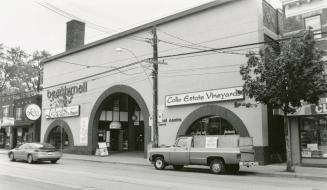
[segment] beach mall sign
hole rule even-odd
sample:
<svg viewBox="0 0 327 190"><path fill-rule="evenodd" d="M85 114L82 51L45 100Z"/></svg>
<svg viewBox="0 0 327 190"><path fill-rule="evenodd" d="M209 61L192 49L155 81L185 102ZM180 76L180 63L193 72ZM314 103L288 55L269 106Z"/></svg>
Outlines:
<svg viewBox="0 0 327 190"><path fill-rule="evenodd" d="M187 93L174 95L170 95L166 96L165 102L166 106L173 106L191 104L203 103L212 102L226 101L229 100L244 99L243 88L244 87L234 87L230 88L220 89L204 91Z"/></svg>
<svg viewBox="0 0 327 190"><path fill-rule="evenodd" d="M79 94L87 92L87 82L83 82L82 84L68 87L67 86L63 86L60 88L53 90L49 90L47 91L47 95L48 99L55 99L61 96L74 96L75 94Z"/></svg>

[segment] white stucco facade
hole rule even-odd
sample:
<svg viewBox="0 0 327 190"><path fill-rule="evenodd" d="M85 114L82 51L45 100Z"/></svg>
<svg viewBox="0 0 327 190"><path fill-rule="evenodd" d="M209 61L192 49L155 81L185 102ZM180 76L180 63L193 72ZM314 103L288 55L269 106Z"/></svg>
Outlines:
<svg viewBox="0 0 327 190"><path fill-rule="evenodd" d="M119 85L126 85L137 91L142 97L151 116L153 102L151 70L152 66L150 63L142 62L143 68L138 64L114 71L99 75L96 74L144 59L152 57L152 47L144 38L152 39L151 28L145 28L137 32L108 40L103 43L97 43L82 50L56 57L46 62L44 68L44 87L42 103L43 111L50 108L50 103L47 97L47 90L55 90L65 86L69 87L87 82L87 92L75 95L70 105L80 105L80 115L76 117L60 118L68 124L74 139L74 146L81 147L88 146L88 142L81 142L81 119L89 119L93 108L97 100L107 89ZM247 62L244 52L257 45L198 54L159 59L164 60L167 64L159 65L158 80L158 104L162 111L164 119L177 118L182 120L175 122L168 122L163 125L159 125L159 144L173 144L182 121L191 113L201 107L208 105L220 106L231 111L242 121L257 147L268 147L267 111L265 106L259 105L248 108L244 106L236 107L235 102L254 102L250 99L213 102L201 104L194 104L165 107L165 97L168 95L236 87L244 85L239 72L239 67ZM153 22L157 25L158 45L159 57L187 52L198 51L202 49L227 47L259 42L263 41L264 29L262 22L262 5L260 0L242 0L238 1L224 1L219 5L218 1L200 11L167 21ZM43 113L42 120L41 141L46 141L45 135L48 128L56 119L46 119ZM126 48L134 53L137 57L126 51L118 53L114 50L118 47ZM194 49L175 46L166 42L191 45ZM196 47L186 41L201 45ZM176 36L184 40L177 40ZM90 128L95 126L86 126Z"/></svg>

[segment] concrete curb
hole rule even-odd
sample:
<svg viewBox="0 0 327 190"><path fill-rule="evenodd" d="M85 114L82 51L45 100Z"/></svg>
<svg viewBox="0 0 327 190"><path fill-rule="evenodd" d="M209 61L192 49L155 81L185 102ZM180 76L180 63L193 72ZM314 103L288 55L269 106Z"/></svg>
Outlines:
<svg viewBox="0 0 327 190"><path fill-rule="evenodd" d="M141 163L126 162L116 161L109 161L97 160L93 160L80 158L76 158L62 157L61 159L73 160L77 160L91 162L103 163L116 164L130 165L143 166L148 166L151 164Z"/></svg>
<svg viewBox="0 0 327 190"><path fill-rule="evenodd" d="M270 177L280 177L295 178L304 179L320 181L326 181L327 179L327 175L326 177L322 176L313 176L304 174L292 173L284 173L280 172L276 173L264 173L252 171L250 172L257 176Z"/></svg>

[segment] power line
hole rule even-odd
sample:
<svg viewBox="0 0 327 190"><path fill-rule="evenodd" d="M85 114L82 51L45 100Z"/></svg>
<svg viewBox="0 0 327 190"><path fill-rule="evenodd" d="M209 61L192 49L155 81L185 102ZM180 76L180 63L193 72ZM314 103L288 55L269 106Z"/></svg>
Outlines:
<svg viewBox="0 0 327 190"><path fill-rule="evenodd" d="M230 38L244 35L256 32L260 31L259 30L256 30L252 31L244 33L240 33L232 35L224 36L219 38L207 40L207 41L200 42L199 44L220 40L226 39ZM92 66L93 67L99 66L102 65L106 65L112 63L114 63L131 59L132 58L127 58L129 59L123 59L115 61L111 61L99 64ZM180 46L176 48L171 48L164 50L160 51L162 52L165 52L178 49L181 48ZM83 69L75 70L74 71L61 74L60 74L57 76L61 75L74 73L82 70L85 69L84 67ZM137 57L145 56L147 56L153 53L147 53L145 54L140 55ZM168 58L169 60L174 59L181 59L185 57L180 57L178 58ZM194 56L187 56L190 57L196 57ZM62 60L56 60L60 62ZM57 77L55 76L54 76L50 78ZM232 50L235 51L239 51L237 50ZM216 54L214 53L209 53L212 54ZM203 54L206 55L210 55L208 54ZM251 49L253 48L249 48L247 49ZM199 55L197 56L201 56L203 55ZM187 58L186 55L185 58Z"/></svg>
<svg viewBox="0 0 327 190"><path fill-rule="evenodd" d="M187 74L171 75L158 75L161 77L174 77L189 76L202 76L212 74L225 74L229 73L240 72L239 70L235 71L228 71L208 73L199 73Z"/></svg>
<svg viewBox="0 0 327 190"><path fill-rule="evenodd" d="M162 42L173 45L177 46L182 47L193 49L200 50L208 50L208 48L211 50L215 51L216 53L220 53L233 54L246 55L245 53L241 53L230 51L217 51L212 48L207 47L206 49L193 47L189 46L185 44L180 44L176 43L163 40L160 40L158 41Z"/></svg>
<svg viewBox="0 0 327 190"><path fill-rule="evenodd" d="M36 3L45 8L57 14L69 19L73 19L78 20L87 24L86 26L93 29L112 35L113 33L108 31L107 32L108 28L102 26L91 22L76 16L55 6L51 4L46 2L40 3L41 2L36 2ZM131 37L126 37L133 40L140 41L148 40L149 39L145 38L139 36L131 35ZM115 32L119 32L117 30L113 29L108 29ZM137 38L139 39L134 39ZM141 39L143 40L140 40Z"/></svg>
<svg viewBox="0 0 327 190"><path fill-rule="evenodd" d="M189 52L177 54L175 54L163 56L157 57L160 58L164 58L175 57L179 56L196 54L208 52L211 52L217 50L231 49L235 48L251 46L256 45L267 44L272 43L276 43L274 42L259 42L255 43L252 43L239 45L226 47L220 48L215 48L212 50L205 50L193 52ZM120 67L102 72L91 75L77 79L54 85L46 87L45 89L52 88L58 86L75 82L89 78L104 74L109 72L116 71L118 70L116 69L120 69L132 66L133 65L140 63L140 61L137 61ZM276 42L279 42L291 39L292 38L284 38L286 39L281 39ZM141 60L141 61L145 61L150 59L143 59L145 60ZM323 33L327 33L327 32L321 32ZM302 37L301 35L300 37Z"/></svg>
<svg viewBox="0 0 327 190"><path fill-rule="evenodd" d="M162 74L167 73L171 73L183 71L196 71L203 70L220 68L233 67L237 66L241 66L244 64L233 64L229 65L221 65L209 67L202 67L192 68L186 69L188 68L178 69L170 70L166 70L159 72Z"/></svg>
<svg viewBox="0 0 327 190"><path fill-rule="evenodd" d="M54 85L42 88L45 89L56 87L58 86L67 84L75 82L86 79L101 75L109 72L117 71L117 70L129 67L133 65L140 64L138 63L142 62L146 60L139 60L141 61L134 62L129 64L114 68L114 69L109 70L94 74L84 77L79 78L74 80L69 81Z"/></svg>
<svg viewBox="0 0 327 190"><path fill-rule="evenodd" d="M191 52L187 52L183 53L175 54L160 56L157 58L165 58L181 56L186 55L197 54L214 51L221 50L232 49L242 47L258 45L269 44L279 42L281 42L292 39L292 37L291 37L289 38L285 38L273 41L268 41L270 42L265 41L261 42L251 43L239 45L232 46L219 48L215 48L208 50L195 51ZM313 34L314 35L326 34L327 32L323 32L319 33ZM297 37L293 37L294 38L300 38L304 36L299 36Z"/></svg>

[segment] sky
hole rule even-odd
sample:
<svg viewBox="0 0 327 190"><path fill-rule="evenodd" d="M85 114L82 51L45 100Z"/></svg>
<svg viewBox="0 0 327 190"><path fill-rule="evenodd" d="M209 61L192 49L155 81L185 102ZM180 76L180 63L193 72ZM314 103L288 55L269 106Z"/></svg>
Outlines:
<svg viewBox="0 0 327 190"><path fill-rule="evenodd" d="M85 43L87 43L107 37L118 31L122 31L187 9L212 1L213 0L45 0L0 0L0 44L3 44L5 48L12 47L20 47L28 53L31 53L36 50L45 50L49 52L53 55L65 51L65 43L66 23L74 17L87 21L86 26ZM268 0L275 4L279 0Z"/></svg>

